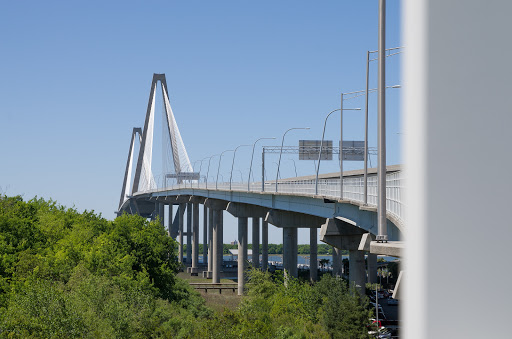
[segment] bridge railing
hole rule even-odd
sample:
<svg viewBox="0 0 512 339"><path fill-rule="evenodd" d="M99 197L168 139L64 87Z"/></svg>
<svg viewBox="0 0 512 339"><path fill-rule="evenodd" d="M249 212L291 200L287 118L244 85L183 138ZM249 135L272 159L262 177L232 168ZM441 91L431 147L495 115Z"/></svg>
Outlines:
<svg viewBox="0 0 512 339"><path fill-rule="evenodd" d="M404 205L403 207L402 197L404 189L403 184L403 173L402 171L388 173L386 177L386 207L387 213L391 214L396 218L403 220ZM218 182L204 182L190 181L179 184L175 184L165 187L164 190L183 188L242 191L261 192L262 188L261 182L248 183L246 182ZM277 192L282 193L306 195L315 195L315 180L283 180L278 182ZM348 200L363 205L364 203L364 178L361 176L344 178L343 183L343 200ZM318 195L328 198L340 199L340 188L339 179L320 179L318 186ZM373 207L377 206L377 175L368 175L368 182L367 205ZM276 185L274 181L269 181L264 183L264 191L271 193L276 192ZM163 190L162 189L149 191L148 192Z"/></svg>

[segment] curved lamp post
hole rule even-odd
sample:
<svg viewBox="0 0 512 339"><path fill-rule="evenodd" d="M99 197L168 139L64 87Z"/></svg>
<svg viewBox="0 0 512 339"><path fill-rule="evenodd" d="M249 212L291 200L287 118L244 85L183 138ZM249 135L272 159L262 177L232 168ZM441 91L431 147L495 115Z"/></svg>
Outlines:
<svg viewBox="0 0 512 339"><path fill-rule="evenodd" d="M264 137L257 139L253 144L252 154L251 159L251 161L249 169L248 184L248 189L246 190L250 191L250 179L252 170L252 166L254 153L256 143L260 140L267 139L277 139L274 137Z"/></svg>
<svg viewBox="0 0 512 339"><path fill-rule="evenodd" d="M299 129L309 130L311 128L307 127L305 128L291 128L289 129L283 134L281 147L280 152L279 160L277 170L275 184L276 186L275 191L277 194L278 190L278 183L279 171L282 154L282 152L284 141L285 136L289 131Z"/></svg>
<svg viewBox="0 0 512 339"><path fill-rule="evenodd" d="M199 189L200 175L202 167L202 164L204 160L208 159L208 157L203 158L201 161L200 159L200 163L199 176L197 188L198 187Z"/></svg>
<svg viewBox="0 0 512 339"><path fill-rule="evenodd" d="M252 146L250 145L240 145L235 148L232 162L232 166L230 174L230 184L229 188L231 191L232 183L232 175L235 159L237 149L244 146Z"/></svg>
<svg viewBox="0 0 512 339"><path fill-rule="evenodd" d="M329 116L333 113L337 111L341 111L340 136L340 151L339 149L340 155L340 198L343 198L343 139L343 110L362 110L359 108L343 108L343 92L341 95L341 109L336 109L330 112L325 118L323 131L320 148L318 158L316 174L315 187L315 195L318 195L318 181L319 169L321 160L321 156L323 147L323 143L325 132L327 120Z"/></svg>
<svg viewBox="0 0 512 339"><path fill-rule="evenodd" d="M323 148L323 144L325 133L326 126L327 120L331 114L337 111L341 111L341 107L340 109L336 109L331 111L326 117L324 123L324 125L322 137L320 147L318 158L316 171L315 190L315 195L318 195L318 178L320 163L322 150Z"/></svg>
<svg viewBox="0 0 512 339"><path fill-rule="evenodd" d="M295 173L296 177L298 176L297 173L296 164L294 159L290 158L288 159L291 160L294 164Z"/></svg>
<svg viewBox="0 0 512 339"><path fill-rule="evenodd" d="M235 151L233 150L226 150L221 153L220 154L219 162L218 165L218 169L216 181L216 190L218 187L218 179L220 168L220 167L222 156L225 152L231 151Z"/></svg>
<svg viewBox="0 0 512 339"><path fill-rule="evenodd" d="M216 156L220 154L215 154L217 155L210 156L209 159L207 172L206 179L206 190L208 187L209 170L210 166L211 158L215 157Z"/></svg>

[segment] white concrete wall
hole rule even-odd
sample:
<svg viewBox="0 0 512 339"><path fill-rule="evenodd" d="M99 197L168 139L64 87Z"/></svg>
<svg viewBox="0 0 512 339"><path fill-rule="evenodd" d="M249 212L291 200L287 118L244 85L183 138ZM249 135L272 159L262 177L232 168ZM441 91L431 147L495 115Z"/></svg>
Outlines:
<svg viewBox="0 0 512 339"><path fill-rule="evenodd" d="M407 272L405 304L403 310L406 338L489 338L510 337L512 286L512 220L510 214L512 199L512 84L512 30L511 25L512 1L454 0L416 0L403 2L403 31L405 51L404 72L404 136L406 172L408 176L407 189Z"/></svg>

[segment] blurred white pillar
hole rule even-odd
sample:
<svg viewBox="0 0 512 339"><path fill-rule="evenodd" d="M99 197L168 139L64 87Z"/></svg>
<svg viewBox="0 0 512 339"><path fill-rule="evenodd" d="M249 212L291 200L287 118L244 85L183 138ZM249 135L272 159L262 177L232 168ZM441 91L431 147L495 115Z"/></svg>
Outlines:
<svg viewBox="0 0 512 339"><path fill-rule="evenodd" d="M407 184L407 214L405 290L403 314L404 338L496 338L504 336L504 324L509 324L512 293L507 292L512 279L510 260L510 240L512 236L512 223L510 216L512 185L510 149L512 145L512 64L508 59L512 54L510 13L512 13L512 1L453 0L403 1L404 75L403 129Z"/></svg>

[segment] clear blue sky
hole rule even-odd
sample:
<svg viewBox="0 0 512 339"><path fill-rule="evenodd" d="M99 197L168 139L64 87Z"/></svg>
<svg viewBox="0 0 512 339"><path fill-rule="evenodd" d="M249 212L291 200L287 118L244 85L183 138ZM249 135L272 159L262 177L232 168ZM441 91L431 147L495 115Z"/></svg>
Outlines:
<svg viewBox="0 0 512 339"><path fill-rule="evenodd" d="M11 1L0 4L0 98L1 144L0 189L4 194L53 198L65 206L98 211L111 220L117 207L132 127L142 127L153 73L166 73L171 103L191 162L252 141L264 136L273 136L280 139L266 144L278 145L284 131L292 127L310 127L310 131L292 131L287 135L285 145L298 145L298 139L320 139L325 115L340 105L340 93L364 89L366 51L377 49L378 1L147 1ZM400 89L388 91L387 108L388 164L400 163L400 124L399 111ZM390 0L387 11L387 48L400 46L400 1ZM363 140L363 112L344 112L344 140ZM400 56L387 58L387 85L400 84ZM376 94L370 98L370 146L376 147ZM248 148L239 150L236 167L246 179L250 160ZM326 138L339 142L339 114L333 114L329 121ZM313 174L314 164L294 157L299 175ZM295 176L292 156L284 156L281 177ZM236 239L234 223L231 219L225 234L225 242ZM336 172L337 161L322 163L321 172ZM276 159L268 158L268 175L275 178ZM364 107L363 98L345 102L345 107ZM229 176L230 156L221 165L221 174ZM376 83L376 62L371 65L372 88ZM345 162L345 169L361 168L362 164ZM269 237L278 241L280 232L274 229ZM299 233L299 243L307 242L306 233ZM253 172L261 173L258 155Z"/></svg>

